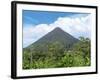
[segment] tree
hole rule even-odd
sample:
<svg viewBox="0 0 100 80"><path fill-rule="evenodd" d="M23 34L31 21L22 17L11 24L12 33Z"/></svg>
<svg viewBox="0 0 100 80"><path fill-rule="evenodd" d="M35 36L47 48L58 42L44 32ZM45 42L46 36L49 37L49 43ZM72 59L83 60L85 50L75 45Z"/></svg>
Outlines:
<svg viewBox="0 0 100 80"><path fill-rule="evenodd" d="M90 55L91 51L91 42L89 38L80 37L78 42L73 45L74 46L69 45L69 48L65 46L61 43L57 41L50 43L49 43L42 45L32 46L32 47L31 51L30 49L24 49L23 56L23 69L30 69L35 68L33 69L42 68L47 68L62 67L71 67L90 66L91 62L90 56L91 54ZM45 48L46 46L46 50Z"/></svg>

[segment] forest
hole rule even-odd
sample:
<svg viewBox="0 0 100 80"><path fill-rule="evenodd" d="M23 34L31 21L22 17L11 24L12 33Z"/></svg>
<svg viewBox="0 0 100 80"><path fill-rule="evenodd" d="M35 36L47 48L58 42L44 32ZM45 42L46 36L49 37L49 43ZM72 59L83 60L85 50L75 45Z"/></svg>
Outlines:
<svg viewBox="0 0 100 80"><path fill-rule="evenodd" d="M30 49L23 49L23 69L33 69L48 68L53 68L68 67L77 67L90 66L91 64L91 57L90 59L91 53L90 55L91 51L91 46L90 44L91 42L89 38L80 37L78 42L72 45L74 46L70 47L66 47L61 44L62 43L57 42L57 41L53 43L47 44L46 48L48 49L46 50L42 50L36 47L34 47L36 48L32 50Z"/></svg>

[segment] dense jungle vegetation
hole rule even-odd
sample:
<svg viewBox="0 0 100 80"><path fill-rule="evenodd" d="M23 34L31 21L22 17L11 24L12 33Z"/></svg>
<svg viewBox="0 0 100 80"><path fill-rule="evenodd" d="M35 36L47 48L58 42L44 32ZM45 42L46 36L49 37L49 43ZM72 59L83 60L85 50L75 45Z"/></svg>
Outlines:
<svg viewBox="0 0 100 80"><path fill-rule="evenodd" d="M39 45L32 48L24 48L23 51L23 69L33 69L48 68L54 68L69 67L77 67L90 66L91 64L91 57L90 59L91 53L90 55L91 51L91 46L90 44L91 42L89 38L80 37L78 42L74 43L71 48L70 45L66 47L65 45L64 47L62 43L61 45L61 43L57 41L52 43L49 43L44 46L44 45ZM42 47L43 48L42 50L41 48ZM41 47L38 47L40 46L41 46Z"/></svg>

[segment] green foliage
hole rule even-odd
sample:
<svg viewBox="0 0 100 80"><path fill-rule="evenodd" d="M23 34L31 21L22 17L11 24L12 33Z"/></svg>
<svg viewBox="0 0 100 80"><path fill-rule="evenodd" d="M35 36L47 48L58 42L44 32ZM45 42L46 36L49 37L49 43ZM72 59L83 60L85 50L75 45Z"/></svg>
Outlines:
<svg viewBox="0 0 100 80"><path fill-rule="evenodd" d="M47 48L43 50L42 51L42 47L44 47L44 45L41 45L33 48L33 50L29 49L24 49L23 56L23 69L30 69L34 68L32 69L46 68L50 68L65 67L74 67L89 66L91 65L90 52L91 49L90 40L89 38L80 37L80 40L71 47L69 47L69 49L64 46L59 42L49 43L46 45Z"/></svg>

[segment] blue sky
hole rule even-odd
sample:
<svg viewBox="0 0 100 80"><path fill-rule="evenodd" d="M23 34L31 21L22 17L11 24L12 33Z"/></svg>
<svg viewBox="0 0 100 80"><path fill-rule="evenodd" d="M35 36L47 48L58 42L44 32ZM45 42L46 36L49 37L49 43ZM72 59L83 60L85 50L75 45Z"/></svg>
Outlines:
<svg viewBox="0 0 100 80"><path fill-rule="evenodd" d="M54 29L54 28L59 27L63 29L65 31L69 33L75 37L78 38L79 36L90 37L91 32L90 28L91 24L90 26L91 22L91 17L89 13L83 13L67 12L60 12L44 11L37 11L27 10L23 10L22 16L23 28L23 47L27 47L29 45L33 43L46 34Z"/></svg>
<svg viewBox="0 0 100 80"><path fill-rule="evenodd" d="M76 17L76 15L79 16L85 16L89 15L85 13L83 14L84 13L80 13L66 12L68 13L64 12L53 12L49 11L51 12L47 11L37 11L27 10L23 10L23 24L30 24L34 25L41 24L46 24L44 23L48 24L52 23L59 17L63 17L67 16L72 17ZM24 25L24 27L25 27L25 26Z"/></svg>

